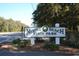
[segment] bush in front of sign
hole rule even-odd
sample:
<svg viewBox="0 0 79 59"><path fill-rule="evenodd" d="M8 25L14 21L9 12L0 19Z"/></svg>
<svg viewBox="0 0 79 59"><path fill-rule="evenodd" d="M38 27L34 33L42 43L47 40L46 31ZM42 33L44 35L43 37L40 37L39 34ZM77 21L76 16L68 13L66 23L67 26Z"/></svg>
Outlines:
<svg viewBox="0 0 79 59"><path fill-rule="evenodd" d="M58 50L59 48L59 46L53 43L46 43L44 46L45 49L50 50Z"/></svg>
<svg viewBox="0 0 79 59"><path fill-rule="evenodd" d="M14 40L13 39L12 43L15 47L16 46L20 45L20 40L21 42L20 38L18 38Z"/></svg>
<svg viewBox="0 0 79 59"><path fill-rule="evenodd" d="M21 40L20 45L21 48L23 48L30 44L30 41L28 40Z"/></svg>
<svg viewBox="0 0 79 59"><path fill-rule="evenodd" d="M58 50L59 48L59 46L53 43L50 45L50 50Z"/></svg>
<svg viewBox="0 0 79 59"><path fill-rule="evenodd" d="M49 50L50 48L50 44L48 43L47 42L44 46L45 49Z"/></svg>
<svg viewBox="0 0 79 59"><path fill-rule="evenodd" d="M25 45L30 45L30 41L24 40L22 40L18 38L18 39L12 41L12 44L17 47L19 48L23 48L27 46Z"/></svg>

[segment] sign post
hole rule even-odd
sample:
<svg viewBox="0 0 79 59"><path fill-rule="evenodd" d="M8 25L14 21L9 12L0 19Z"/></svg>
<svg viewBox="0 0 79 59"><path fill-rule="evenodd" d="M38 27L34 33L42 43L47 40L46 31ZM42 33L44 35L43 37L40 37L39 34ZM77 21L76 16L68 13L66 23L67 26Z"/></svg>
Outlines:
<svg viewBox="0 0 79 59"><path fill-rule="evenodd" d="M60 37L56 37L55 40L55 44L60 45ZM60 26L58 22L57 24L56 22L55 27L59 27Z"/></svg>
<svg viewBox="0 0 79 59"><path fill-rule="evenodd" d="M31 45L34 45L35 43L35 38L31 38Z"/></svg>

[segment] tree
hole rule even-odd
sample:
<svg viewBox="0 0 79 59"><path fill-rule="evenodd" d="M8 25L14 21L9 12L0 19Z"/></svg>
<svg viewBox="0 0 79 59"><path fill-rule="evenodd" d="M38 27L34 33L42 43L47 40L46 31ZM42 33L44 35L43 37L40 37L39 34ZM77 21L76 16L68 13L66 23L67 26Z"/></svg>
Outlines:
<svg viewBox="0 0 79 59"><path fill-rule="evenodd" d="M37 9L33 12L33 18L34 22L32 23L37 24L38 27L40 27L44 25L50 26L54 26L55 23L60 23L60 26L62 26L66 27L71 30L77 30L77 26L79 22L78 13L79 15L79 6L78 8L79 4L71 3L70 4L68 3L64 4L63 2L62 4L58 3L57 4L55 3L41 3L37 5Z"/></svg>
<svg viewBox="0 0 79 59"><path fill-rule="evenodd" d="M21 29L27 26L19 21L14 21L14 20L10 18L11 19L5 19L2 17L0 17L0 32L18 32L23 30Z"/></svg>

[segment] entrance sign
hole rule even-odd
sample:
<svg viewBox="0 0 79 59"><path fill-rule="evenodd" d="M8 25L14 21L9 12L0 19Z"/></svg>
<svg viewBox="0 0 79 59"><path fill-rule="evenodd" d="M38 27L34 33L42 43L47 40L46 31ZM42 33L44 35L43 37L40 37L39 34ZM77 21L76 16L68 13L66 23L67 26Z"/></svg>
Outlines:
<svg viewBox="0 0 79 59"><path fill-rule="evenodd" d="M49 37L47 38L51 37L55 37L55 44L60 45L60 37L65 37L65 27L60 27L60 25L61 24L57 23L56 22L55 27L49 27L45 26L41 27L37 27L25 28L24 34L25 38L26 40L26 38L30 38L31 42L31 45L34 45L35 43L35 38L38 37L45 37L43 38L47 37L45 38ZM31 38L32 38L32 39L31 40Z"/></svg>
<svg viewBox="0 0 79 59"><path fill-rule="evenodd" d="M39 27L41 28L37 27L33 27L29 28L25 28L25 34L24 32L25 36L26 37L65 37L65 28L63 27Z"/></svg>

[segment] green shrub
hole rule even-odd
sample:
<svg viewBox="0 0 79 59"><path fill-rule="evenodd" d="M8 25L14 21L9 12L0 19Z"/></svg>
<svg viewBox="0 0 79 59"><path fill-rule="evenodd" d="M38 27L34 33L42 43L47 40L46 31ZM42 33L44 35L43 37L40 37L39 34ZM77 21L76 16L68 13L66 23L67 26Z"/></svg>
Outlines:
<svg viewBox="0 0 79 59"><path fill-rule="evenodd" d="M68 46L74 48L79 48L79 40L75 40L77 39L74 40L76 41L66 40L62 43L66 46Z"/></svg>
<svg viewBox="0 0 79 59"><path fill-rule="evenodd" d="M65 46L71 47L74 48L79 48L79 32L67 32L66 35L66 40L65 40L61 43Z"/></svg>
<svg viewBox="0 0 79 59"><path fill-rule="evenodd" d="M22 47L22 48L27 46L25 45L29 45L30 43L29 39L28 41L26 40L20 40L19 38L17 39L12 41L13 45L15 45L17 47Z"/></svg>
<svg viewBox="0 0 79 59"><path fill-rule="evenodd" d="M50 49L50 44L48 43L47 43L43 46L45 47L43 48Z"/></svg>
<svg viewBox="0 0 79 59"><path fill-rule="evenodd" d="M22 40L20 43L20 47L27 47L25 46L30 44L29 40Z"/></svg>
<svg viewBox="0 0 79 59"><path fill-rule="evenodd" d="M59 46L55 44L52 43L50 46L50 50L58 50L59 48Z"/></svg>
<svg viewBox="0 0 79 59"><path fill-rule="evenodd" d="M44 45L44 49L45 48L49 50L58 50L59 48L59 46L53 43L47 43Z"/></svg>
<svg viewBox="0 0 79 59"><path fill-rule="evenodd" d="M23 47L22 48L26 46L25 42L22 40L20 43L19 47Z"/></svg>
<svg viewBox="0 0 79 59"><path fill-rule="evenodd" d="M18 39L12 41L13 44L20 44L20 40L21 41L18 37Z"/></svg>

